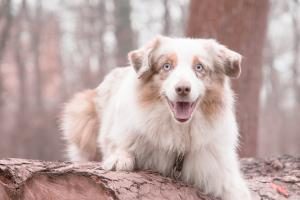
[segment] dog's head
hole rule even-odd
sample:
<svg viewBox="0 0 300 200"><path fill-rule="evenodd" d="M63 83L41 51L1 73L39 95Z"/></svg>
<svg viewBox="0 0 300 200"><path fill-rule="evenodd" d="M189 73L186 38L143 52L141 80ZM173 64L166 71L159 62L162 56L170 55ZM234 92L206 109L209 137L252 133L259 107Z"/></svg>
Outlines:
<svg viewBox="0 0 300 200"><path fill-rule="evenodd" d="M214 94L208 98L214 98L218 92L222 91L226 77L236 78L240 75L241 69L241 55L231 50L211 39L199 39L177 38L171 38L162 36L158 36L153 40L140 49L133 51L129 53L129 59L143 85L141 89L144 101L154 101L162 98L166 103L177 122L186 122L191 119L195 110L201 102L207 100L207 95Z"/></svg>

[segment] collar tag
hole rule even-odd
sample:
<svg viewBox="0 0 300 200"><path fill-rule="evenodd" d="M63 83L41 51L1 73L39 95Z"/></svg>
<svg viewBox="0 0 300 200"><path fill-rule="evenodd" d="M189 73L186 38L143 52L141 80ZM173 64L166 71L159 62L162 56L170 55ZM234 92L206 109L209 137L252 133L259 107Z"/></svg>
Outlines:
<svg viewBox="0 0 300 200"><path fill-rule="evenodd" d="M173 165L171 176L175 179L177 180L181 177L182 171L184 160L184 153L180 153L176 156L175 161Z"/></svg>

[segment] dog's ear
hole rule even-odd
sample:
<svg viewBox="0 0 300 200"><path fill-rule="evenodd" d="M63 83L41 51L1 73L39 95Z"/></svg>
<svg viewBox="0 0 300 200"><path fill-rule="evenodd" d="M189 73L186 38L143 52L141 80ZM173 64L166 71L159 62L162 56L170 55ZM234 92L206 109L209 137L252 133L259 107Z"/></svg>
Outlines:
<svg viewBox="0 0 300 200"><path fill-rule="evenodd" d="M221 63L224 73L231 78L237 78L240 76L241 72L241 64L242 56L238 53L234 51L229 49L223 45L219 44L217 44L217 56Z"/></svg>
<svg viewBox="0 0 300 200"><path fill-rule="evenodd" d="M148 77L151 73L151 65L152 67L151 58L155 50L156 49L157 49L161 41L162 37L163 36L157 36L152 40L146 44L146 45L139 49L129 52L128 57L129 60L131 65L133 66L138 76L138 78L143 78Z"/></svg>

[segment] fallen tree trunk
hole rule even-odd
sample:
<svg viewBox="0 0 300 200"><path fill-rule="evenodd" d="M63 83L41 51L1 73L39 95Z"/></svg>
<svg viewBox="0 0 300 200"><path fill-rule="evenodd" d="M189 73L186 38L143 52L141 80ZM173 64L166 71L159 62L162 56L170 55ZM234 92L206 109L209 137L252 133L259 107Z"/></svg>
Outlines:
<svg viewBox="0 0 300 200"><path fill-rule="evenodd" d="M6 159L0 161L0 200L17 200L21 199L28 200L36 199L41 200L53 199L66 200L74 200L78 199L82 200L93 199L101 200L112 199L126 199L130 200L141 199L166 199L175 200L184 199L213 200L214 198L208 196L196 189L183 183L161 176L156 173L144 171L134 173L106 171L102 170L99 163L48 162L22 159ZM288 156L285 156L280 158L266 161L253 159L242 159L242 168L244 172L255 199L274 199L279 200L283 199L300 200L300 158L296 158Z"/></svg>

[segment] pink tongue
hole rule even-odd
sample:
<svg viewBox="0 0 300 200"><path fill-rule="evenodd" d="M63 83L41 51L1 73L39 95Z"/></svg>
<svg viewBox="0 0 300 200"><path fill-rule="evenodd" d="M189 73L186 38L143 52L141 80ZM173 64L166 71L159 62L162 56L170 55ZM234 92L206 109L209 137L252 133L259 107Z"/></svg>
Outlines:
<svg viewBox="0 0 300 200"><path fill-rule="evenodd" d="M190 117L192 112L192 108L191 103L187 102L176 102L174 106L175 116L178 119L184 121L188 120Z"/></svg>

